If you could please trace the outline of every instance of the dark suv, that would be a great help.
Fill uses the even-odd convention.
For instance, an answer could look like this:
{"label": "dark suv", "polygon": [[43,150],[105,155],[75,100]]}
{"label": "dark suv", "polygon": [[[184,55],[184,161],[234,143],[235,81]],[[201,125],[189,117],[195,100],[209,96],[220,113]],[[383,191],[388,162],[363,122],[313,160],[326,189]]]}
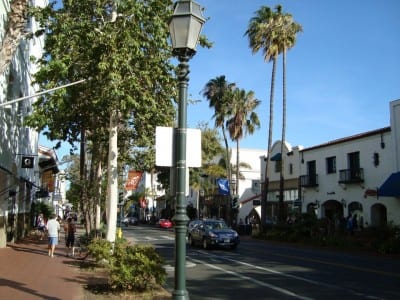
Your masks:
{"label": "dark suv", "polygon": [[202,220],[188,231],[188,241],[189,245],[193,246],[199,243],[205,249],[215,246],[222,247],[229,247],[232,249],[236,248],[240,241],[238,233],[234,230],[228,227],[224,220],[220,220],[209,219],[205,220]]}

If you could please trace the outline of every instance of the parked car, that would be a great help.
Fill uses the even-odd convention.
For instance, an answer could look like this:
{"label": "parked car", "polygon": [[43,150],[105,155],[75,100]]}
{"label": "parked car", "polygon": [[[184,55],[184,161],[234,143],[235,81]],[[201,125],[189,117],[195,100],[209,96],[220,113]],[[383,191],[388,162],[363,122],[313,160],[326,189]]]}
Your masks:
{"label": "parked car", "polygon": [[159,227],[164,228],[172,228],[173,226],[172,222],[168,219],[160,219],[158,223],[159,225]]}
{"label": "parked car", "polygon": [[196,220],[192,220],[188,222],[187,227],[187,236],[188,236],[190,231],[195,227],[199,225],[201,222],[202,224],[202,220],[198,219],[194,219]]}
{"label": "parked car", "polygon": [[224,220],[219,220],[209,219],[207,220],[201,220],[198,224],[193,226],[188,232],[188,242],[190,246],[195,246],[193,245],[200,244],[205,249],[213,247],[228,247],[232,249],[236,248],[240,242],[239,236],[237,232],[229,227]]}
{"label": "parked car", "polygon": [[128,227],[129,223],[129,221],[127,217],[123,217],[122,219],[122,223],[121,220],[121,219],[120,215],[117,215],[117,226],[123,225],[127,227]]}
{"label": "parked car", "polygon": [[189,221],[188,226],[187,224],[187,228],[188,232],[198,225],[202,222],[204,221],[202,220],[197,219],[195,220]]}
{"label": "parked car", "polygon": [[129,225],[138,225],[139,221],[138,222],[138,218],[134,217],[128,217],[127,216]]}

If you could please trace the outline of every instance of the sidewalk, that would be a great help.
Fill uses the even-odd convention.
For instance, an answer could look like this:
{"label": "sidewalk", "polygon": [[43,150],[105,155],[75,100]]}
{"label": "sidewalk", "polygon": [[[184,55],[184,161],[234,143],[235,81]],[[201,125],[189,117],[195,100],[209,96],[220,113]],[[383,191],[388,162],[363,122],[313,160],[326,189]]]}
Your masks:
{"label": "sidewalk", "polygon": [[67,257],[63,233],[61,230],[59,244],[56,248],[54,259],[48,256],[47,243],[47,239],[41,240],[37,237],[28,237],[21,241],[16,243],[9,243],[6,248],[0,248],[0,300],[6,299],[19,300],[49,299],[54,300],[79,300],[84,299],[84,287],[88,279],[79,272],[79,261],[73,258]]}

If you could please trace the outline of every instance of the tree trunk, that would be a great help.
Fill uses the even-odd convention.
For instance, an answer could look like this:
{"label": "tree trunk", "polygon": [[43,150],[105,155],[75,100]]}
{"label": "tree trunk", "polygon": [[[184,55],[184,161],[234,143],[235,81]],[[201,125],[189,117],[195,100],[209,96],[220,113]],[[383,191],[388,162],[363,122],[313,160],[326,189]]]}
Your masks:
{"label": "tree trunk", "polygon": [[239,167],[239,139],[237,139],[236,144],[236,149],[237,153],[236,154],[236,190],[235,194],[239,196],[239,176],[240,172]]}
{"label": "tree trunk", "polygon": [[90,220],[88,214],[88,200],[87,183],[86,172],[87,174],[86,157],[86,129],[82,127],[81,131],[80,152],[80,181],[82,189],[81,190],[81,195],[80,208],[81,212],[83,215],[84,224],[85,226],[85,230],[87,234],[90,232]]}
{"label": "tree trunk", "polygon": [[224,141],[225,145],[225,156],[227,176],[229,181],[229,184],[231,184],[232,180],[232,173],[230,165],[231,164],[230,159],[229,150],[228,141],[226,136],[225,127],[223,124],[221,127]]}
{"label": "tree trunk", "polygon": [[266,228],[266,222],[267,206],[267,202],[269,186],[269,176],[268,178],[269,163],[272,145],[273,120],[274,93],[275,81],[276,65],[277,59],[275,56],[273,59],[272,76],[271,81],[270,96],[269,119],[268,142],[267,151],[267,155],[265,167],[264,183],[263,187],[264,187],[262,195],[261,208],[261,226],[265,232]]}
{"label": "tree trunk", "polygon": [[286,49],[284,49],[283,52],[283,100],[282,107],[283,105],[282,112],[282,130],[281,147],[280,151],[281,153],[281,157],[280,180],[279,203],[279,223],[283,223],[285,219],[285,215],[284,194],[284,178],[285,174],[284,153],[285,140],[286,128]]}
{"label": "tree trunk", "polygon": [[111,111],[110,116],[110,122],[109,145],[108,170],[108,191],[107,198],[109,199],[109,203],[107,219],[107,228],[106,239],[111,242],[115,242],[116,236],[116,231],[118,200],[118,170],[117,165],[118,153],[117,140],[118,142],[117,134],[118,130],[117,113],[116,111]]}
{"label": "tree trunk", "polygon": [[100,161],[97,167],[96,174],[96,178],[98,183],[99,181],[97,198],[96,209],[95,224],[95,228],[96,230],[100,229],[101,219],[101,204],[100,206],[101,197],[102,185],[100,184],[102,175],[102,166],[101,161]]}

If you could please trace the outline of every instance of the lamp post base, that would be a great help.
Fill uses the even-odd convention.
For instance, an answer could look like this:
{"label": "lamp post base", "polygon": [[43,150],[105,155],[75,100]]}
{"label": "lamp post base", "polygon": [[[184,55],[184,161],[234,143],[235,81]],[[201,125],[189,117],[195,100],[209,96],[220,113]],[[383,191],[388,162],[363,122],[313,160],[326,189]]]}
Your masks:
{"label": "lamp post base", "polygon": [[187,290],[175,290],[172,294],[174,300],[189,300],[189,296]]}

